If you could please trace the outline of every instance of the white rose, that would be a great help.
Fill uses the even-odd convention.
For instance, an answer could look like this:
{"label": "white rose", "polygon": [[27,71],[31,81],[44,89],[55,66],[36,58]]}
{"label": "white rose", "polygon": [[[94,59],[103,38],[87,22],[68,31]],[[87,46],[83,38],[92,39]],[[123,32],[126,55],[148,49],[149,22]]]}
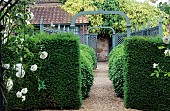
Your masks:
{"label": "white rose", "polygon": [[45,59],[48,55],[49,54],[45,51],[41,52],[40,58],[43,59]]}
{"label": "white rose", "polygon": [[21,71],[23,68],[23,67],[21,63],[17,63],[19,64],[14,65],[14,69],[17,71]]}
{"label": "white rose", "polygon": [[3,68],[8,69],[10,68],[10,64],[5,64],[4,63]]}
{"label": "white rose", "polygon": [[31,71],[36,71],[37,69],[37,65],[35,65],[37,64],[31,65],[31,69],[30,67]]}
{"label": "white rose", "polygon": [[31,23],[27,20],[25,21],[28,26],[29,24]]}
{"label": "white rose", "polygon": [[7,33],[4,33],[4,38],[6,38],[8,36]]}
{"label": "white rose", "polygon": [[153,68],[157,68],[159,64],[154,63],[153,66]]}
{"label": "white rose", "polygon": [[13,86],[13,82],[11,78],[10,77],[7,81],[7,83],[6,87],[9,92],[11,90]]}
{"label": "white rose", "polygon": [[21,98],[22,96],[22,94],[19,90],[16,94],[17,98]]}
{"label": "white rose", "polygon": [[20,40],[22,44],[24,42],[24,38],[22,38]]}
{"label": "white rose", "polygon": [[22,96],[22,102],[26,100],[26,96]]}
{"label": "white rose", "polygon": [[169,49],[168,52],[169,55],[167,56],[170,56],[170,51]]}
{"label": "white rose", "polygon": [[31,11],[30,15],[30,19],[33,19],[34,17],[34,15]]}
{"label": "white rose", "polygon": [[7,34],[4,34],[4,36],[2,43],[3,44],[5,44],[7,42],[8,38],[6,37],[5,36],[7,36]]}
{"label": "white rose", "polygon": [[25,71],[23,70],[16,72],[16,76],[19,78],[23,78],[25,75]]}
{"label": "white rose", "polygon": [[21,93],[25,94],[29,91],[28,90],[27,88],[23,88],[21,91]]}
{"label": "white rose", "polygon": [[169,44],[170,40],[170,38],[165,36],[162,38],[163,42],[163,43],[168,44]]}
{"label": "white rose", "polygon": [[20,49],[25,45],[18,45],[18,49],[19,47]]}
{"label": "white rose", "polygon": [[169,49],[166,49],[164,52],[165,56],[168,56],[169,54]]}
{"label": "white rose", "polygon": [[10,19],[10,23],[13,23],[13,21],[14,20]]}

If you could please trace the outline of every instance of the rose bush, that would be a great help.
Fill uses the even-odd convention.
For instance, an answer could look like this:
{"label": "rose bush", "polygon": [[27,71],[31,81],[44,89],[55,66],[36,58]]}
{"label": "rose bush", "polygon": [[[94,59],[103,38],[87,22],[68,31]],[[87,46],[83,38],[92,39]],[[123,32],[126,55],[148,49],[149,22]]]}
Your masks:
{"label": "rose bush", "polygon": [[[25,61],[30,59],[30,61],[37,55],[39,55],[39,59],[43,59],[47,58],[48,54],[46,51],[32,52],[29,50],[28,45],[26,38],[28,35],[28,37],[34,34],[33,31],[33,27],[30,23],[29,20],[31,20],[34,16],[32,12],[30,12],[30,10],[29,6],[33,4],[34,0],[19,0],[15,1],[11,0],[5,0],[0,3],[1,8],[0,11],[0,23],[2,23],[5,27],[5,29],[1,31],[0,35],[2,42],[1,40],[0,44],[2,44],[2,51],[5,51],[5,49],[11,50],[10,51],[9,55],[2,55],[2,65],[4,69],[4,71],[2,75],[0,75],[2,78],[3,76],[3,82],[5,87],[4,92],[10,94],[15,93],[17,98],[21,98],[23,102],[26,100],[26,94],[29,93],[29,89],[27,87],[23,88],[24,84],[22,84],[23,86],[21,87],[18,86],[18,90],[12,90],[15,85],[15,83],[20,83],[20,82],[20,81],[24,81],[24,77],[29,74],[32,74],[39,68],[42,66],[38,66],[35,64],[26,63]],[[38,87],[39,90],[45,87],[44,82],[45,81],[40,80],[38,76],[36,76]],[[10,58],[11,61],[6,62],[6,58]],[[29,72],[28,68],[30,68],[31,73]],[[25,82],[21,82],[22,83],[24,83]]]}
{"label": "rose bush", "polygon": [[[158,77],[160,76],[160,74],[164,74],[164,76],[166,76],[170,77],[170,72],[165,71],[163,70],[164,66],[159,66],[159,63],[154,63],[153,66],[154,70],[155,69],[153,73],[151,73],[151,76],[157,75],[155,76]],[[162,40],[164,44],[163,45],[158,47],[160,49],[165,49],[164,54],[165,57],[170,57],[170,48],[169,50],[170,46],[169,45],[170,41],[170,37],[164,36],[162,39]]]}

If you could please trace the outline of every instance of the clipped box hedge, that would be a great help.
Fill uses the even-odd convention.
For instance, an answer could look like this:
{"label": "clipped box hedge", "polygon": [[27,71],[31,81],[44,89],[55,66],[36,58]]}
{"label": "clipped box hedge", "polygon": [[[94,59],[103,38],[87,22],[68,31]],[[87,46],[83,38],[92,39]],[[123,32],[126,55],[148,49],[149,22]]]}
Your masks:
{"label": "clipped box hedge", "polygon": [[[17,110],[46,109],[56,109],[69,108],[77,109],[81,107],[82,103],[81,81],[80,64],[80,52],[79,39],[76,35],[68,33],[60,33],[56,34],[48,35],[44,34],[36,35],[35,37],[27,38],[27,42],[29,43],[28,48],[29,46],[30,51],[35,52],[44,51],[48,52],[48,56],[46,59],[42,60],[39,59],[39,54],[35,55],[33,58],[29,57],[23,60],[23,63],[28,63],[29,65],[34,64],[38,64],[38,70],[34,72],[30,72],[30,67],[27,67],[25,77],[19,80],[14,74],[12,78],[15,84],[11,92],[7,92],[5,93],[8,104],[8,110],[12,110],[17,109]],[[21,99],[16,97],[16,92],[21,90],[24,86],[28,88],[28,92],[26,95],[26,101],[22,102]],[[4,48],[3,58],[5,63],[9,63],[14,57],[11,56],[12,52]],[[44,81],[45,86],[46,84],[46,89],[38,90],[38,81],[36,77],[37,75],[40,80]]]}
{"label": "clipped box hedge", "polygon": [[93,84],[94,76],[93,67],[91,65],[90,61],[87,57],[87,56],[91,56],[92,55],[87,55],[87,53],[82,50],[80,50],[81,64],[81,68],[82,82],[82,89],[81,87],[82,93],[83,99],[84,99],[90,96],[90,94],[91,88]]}
{"label": "clipped box hedge", "polygon": [[89,46],[84,44],[80,44],[80,50],[81,50],[85,53],[87,54],[85,54],[86,56],[89,60],[92,65],[93,69],[97,67],[97,62],[96,53],[93,48],[89,47]]}
{"label": "clipped box hedge", "polygon": [[164,43],[162,43],[162,39],[158,37],[157,38],[145,37],[147,38],[141,37],[133,37],[131,38],[126,38],[125,43],[124,41],[125,57],[125,72],[124,77],[125,81],[124,88],[124,104],[126,108],[131,108],[138,109],[146,111],[170,111],[170,78],[166,77],[165,78],[162,74],[158,79],[156,76],[151,77],[150,75],[154,72],[153,65],[153,63],[159,63],[160,66],[165,66],[164,69],[166,71],[170,71],[169,66],[170,68],[170,57],[165,57],[164,54],[165,49],[158,49],[158,46],[160,46]]}
{"label": "clipped box hedge", "polygon": [[124,72],[123,74],[124,62],[124,44],[120,44],[113,49],[111,51],[109,54],[109,78],[112,82],[114,90],[116,96],[121,97],[123,97],[124,90],[123,89],[124,80],[123,77]]}

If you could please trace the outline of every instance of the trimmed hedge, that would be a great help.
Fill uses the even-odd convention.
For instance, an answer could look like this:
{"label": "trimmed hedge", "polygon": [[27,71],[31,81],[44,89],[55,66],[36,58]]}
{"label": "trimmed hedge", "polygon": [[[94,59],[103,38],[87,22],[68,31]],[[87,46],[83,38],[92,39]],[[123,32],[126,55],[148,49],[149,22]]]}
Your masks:
{"label": "trimmed hedge", "polygon": [[124,82],[123,75],[124,59],[124,52],[123,48],[124,48],[123,44],[120,44],[113,49],[111,51],[109,55],[109,79],[112,81],[114,90],[116,96],[121,97],[123,97],[123,86]]}
{"label": "trimmed hedge", "polygon": [[82,50],[80,50],[81,65],[81,69],[82,81],[82,89],[81,87],[83,99],[86,99],[84,98],[89,97],[89,95],[91,88],[93,84],[94,76],[93,67],[92,67],[90,62],[88,58],[87,57],[87,56],[91,56],[92,55],[87,55],[87,53]]}
{"label": "trimmed hedge", "polygon": [[[37,35],[34,37],[28,38],[29,46],[28,44],[29,49],[33,52],[45,51],[48,52],[48,56],[46,59],[42,60],[39,59],[39,53],[32,58],[27,57],[22,63],[30,63],[28,65],[37,64],[38,68],[34,73],[30,71],[30,67],[27,67],[25,77],[19,80],[14,74],[12,78],[14,81],[14,86],[11,92],[5,94],[8,102],[8,106],[9,110],[20,109],[20,110],[41,109],[53,109],[70,108],[77,109],[81,107],[82,103],[81,81],[80,64],[80,52],[79,39],[76,35],[68,33],[60,33],[56,34],[49,35],[43,34]],[[16,92],[21,90],[22,87],[28,87],[28,92],[26,95],[26,101],[22,102],[21,99],[16,97]],[[11,60],[12,52],[4,48],[4,62],[8,64]],[[38,82],[36,76],[38,76],[40,80],[44,81],[45,85],[46,85],[46,89],[42,89],[38,92]],[[42,47],[42,50],[39,49]]]}
{"label": "trimmed hedge", "polygon": [[166,71],[170,71],[169,69],[170,65],[170,59],[169,57],[165,57],[164,54],[165,49],[158,49],[158,46],[162,46],[162,38],[156,37],[158,38],[145,37],[147,38],[141,37],[133,37],[131,38],[126,38],[124,43],[125,55],[125,72],[124,76],[125,80],[124,89],[124,104],[126,108],[131,108],[138,109],[146,111],[169,111],[170,109],[170,78],[166,77],[165,78],[162,74],[158,79],[156,76],[151,77],[150,75],[154,72],[153,65],[153,63],[159,63],[160,66],[165,66],[164,69]]}
{"label": "trimmed hedge", "polygon": [[[89,59],[90,63],[92,63],[93,69],[96,68],[97,64],[96,51],[95,53],[94,49],[84,44],[80,44],[80,49],[83,50],[84,53],[89,53],[87,54],[86,54],[88,59]],[[90,55],[92,56],[89,56]]]}

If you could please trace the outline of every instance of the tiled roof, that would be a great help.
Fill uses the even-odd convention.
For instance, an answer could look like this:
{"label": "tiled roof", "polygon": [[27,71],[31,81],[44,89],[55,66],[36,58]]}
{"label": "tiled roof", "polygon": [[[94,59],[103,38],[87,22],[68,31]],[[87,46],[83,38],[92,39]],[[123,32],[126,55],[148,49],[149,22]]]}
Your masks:
{"label": "tiled roof", "polygon": [[[42,15],[43,19],[43,24],[51,24],[52,21],[53,23],[54,24],[59,24],[57,23],[64,24],[70,24],[70,22],[73,17],[73,15],[61,9],[62,8],[58,5],[54,6],[56,5],[48,5],[50,4],[42,5],[37,5],[39,4],[36,5],[32,7],[31,8],[31,12],[33,12],[34,16],[34,18],[30,21],[32,25],[33,24],[40,24],[40,19]],[[88,23],[88,18],[83,16],[81,16],[77,18],[76,23],[76,24],[87,23]]]}

